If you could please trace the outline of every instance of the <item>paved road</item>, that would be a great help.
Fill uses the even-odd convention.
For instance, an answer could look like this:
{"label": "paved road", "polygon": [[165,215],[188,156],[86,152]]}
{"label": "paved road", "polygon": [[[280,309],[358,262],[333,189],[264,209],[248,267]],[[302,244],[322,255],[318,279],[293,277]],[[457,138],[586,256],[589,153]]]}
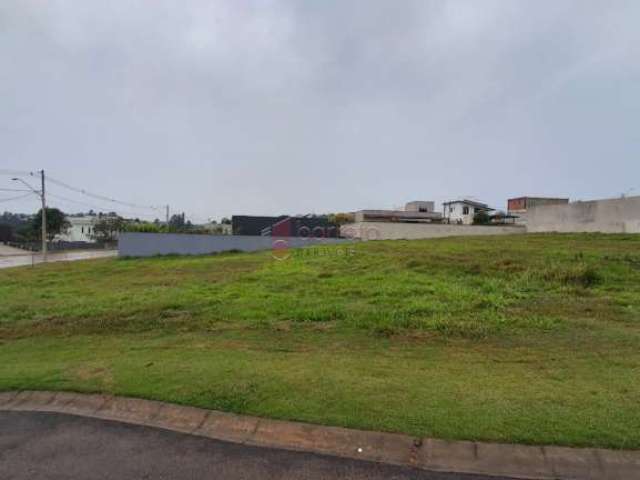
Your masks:
{"label": "paved road", "polygon": [[[41,254],[18,250],[19,253],[8,253],[7,247],[3,245],[0,251],[0,269],[5,268],[23,266],[27,266],[42,263]],[[48,256],[48,262],[72,261],[99,258],[112,257],[117,256],[117,250],[79,250],[74,251],[51,253]]]}
{"label": "paved road", "polygon": [[304,453],[245,446],[151,428],[60,414],[0,411],[0,475],[3,480],[63,479],[67,480],[116,479],[163,479],[172,480],[195,479],[256,480],[281,479],[338,479],[361,480],[367,479],[466,480],[498,480],[494,477],[433,473],[412,469]]}

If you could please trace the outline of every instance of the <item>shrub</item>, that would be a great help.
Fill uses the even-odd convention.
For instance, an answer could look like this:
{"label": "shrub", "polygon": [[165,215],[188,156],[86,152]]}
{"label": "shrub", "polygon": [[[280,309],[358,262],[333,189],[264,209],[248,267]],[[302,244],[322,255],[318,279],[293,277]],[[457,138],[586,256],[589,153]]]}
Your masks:
{"label": "shrub", "polygon": [[603,282],[602,276],[595,267],[584,263],[580,263],[567,267],[560,268],[556,267],[546,271],[543,277],[546,280],[555,281],[564,285],[571,286],[578,286],[586,288],[592,287]]}
{"label": "shrub", "polygon": [[474,216],[473,220],[473,224],[478,225],[487,225],[491,224],[491,218],[489,214],[487,212],[483,211],[478,211]]}

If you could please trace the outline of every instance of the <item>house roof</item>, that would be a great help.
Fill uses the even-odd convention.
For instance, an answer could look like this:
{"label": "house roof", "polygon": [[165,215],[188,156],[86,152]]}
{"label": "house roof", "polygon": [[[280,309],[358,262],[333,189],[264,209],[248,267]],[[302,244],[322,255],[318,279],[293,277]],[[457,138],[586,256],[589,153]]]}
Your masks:
{"label": "house roof", "polygon": [[570,198],[562,197],[552,197],[530,196],[521,196],[519,197],[509,198],[508,201],[522,200],[526,199],[531,200],[551,200],[564,201],[568,202]]}
{"label": "house roof", "polygon": [[489,211],[493,210],[495,210],[487,205],[487,204],[479,202],[466,199],[461,199],[463,200],[455,200],[447,202],[444,202],[443,205],[452,205],[450,204],[460,203],[466,205],[473,206],[474,208],[481,209]]}
{"label": "house roof", "polygon": [[96,222],[96,217],[84,216],[80,217],[66,217],[66,218],[69,222],[72,225],[91,225]]}

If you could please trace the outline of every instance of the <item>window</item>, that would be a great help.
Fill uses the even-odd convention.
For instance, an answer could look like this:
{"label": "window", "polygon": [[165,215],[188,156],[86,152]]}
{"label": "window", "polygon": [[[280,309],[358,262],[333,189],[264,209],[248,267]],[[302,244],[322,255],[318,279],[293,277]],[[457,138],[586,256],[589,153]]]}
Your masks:
{"label": "window", "polygon": [[468,206],[464,206],[463,209],[463,215],[468,215],[469,213],[469,208]]}

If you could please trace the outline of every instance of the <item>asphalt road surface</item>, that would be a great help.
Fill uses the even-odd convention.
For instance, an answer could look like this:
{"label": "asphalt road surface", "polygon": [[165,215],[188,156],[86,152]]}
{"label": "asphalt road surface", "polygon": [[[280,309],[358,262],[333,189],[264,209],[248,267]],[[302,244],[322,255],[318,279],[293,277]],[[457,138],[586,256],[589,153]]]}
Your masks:
{"label": "asphalt road surface", "polygon": [[195,479],[265,480],[272,479],[328,479],[373,480],[377,479],[456,480],[497,480],[496,477],[435,473],[420,470],[297,452],[246,446],[177,433],[158,429],[61,414],[0,411],[0,477],[4,480],[63,479],[67,480],[116,479],[163,479],[172,480]]}

